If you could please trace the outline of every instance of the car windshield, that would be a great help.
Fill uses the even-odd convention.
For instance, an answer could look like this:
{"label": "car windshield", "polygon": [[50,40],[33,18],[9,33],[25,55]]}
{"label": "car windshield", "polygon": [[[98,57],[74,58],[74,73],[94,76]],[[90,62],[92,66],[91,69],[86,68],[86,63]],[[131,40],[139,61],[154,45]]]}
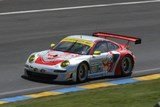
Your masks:
{"label": "car windshield", "polygon": [[91,47],[88,45],[76,42],[64,41],[61,42],[53,49],[57,51],[68,52],[78,54],[87,55],[88,54]]}

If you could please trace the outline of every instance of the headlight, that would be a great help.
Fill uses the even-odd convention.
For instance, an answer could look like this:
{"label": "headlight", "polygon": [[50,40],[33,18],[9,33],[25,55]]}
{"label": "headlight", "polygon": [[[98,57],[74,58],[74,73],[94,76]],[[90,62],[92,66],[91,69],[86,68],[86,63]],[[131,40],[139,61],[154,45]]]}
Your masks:
{"label": "headlight", "polygon": [[35,59],[35,55],[31,55],[28,60],[29,62],[30,63],[34,61]]}
{"label": "headlight", "polygon": [[66,67],[71,63],[67,60],[61,63],[61,67]]}

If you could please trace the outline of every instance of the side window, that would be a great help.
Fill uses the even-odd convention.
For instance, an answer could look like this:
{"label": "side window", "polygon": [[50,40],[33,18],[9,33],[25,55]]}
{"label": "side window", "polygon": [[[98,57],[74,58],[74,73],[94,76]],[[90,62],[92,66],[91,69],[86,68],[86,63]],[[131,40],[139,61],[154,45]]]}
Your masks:
{"label": "side window", "polygon": [[118,49],[119,47],[115,44],[111,42],[108,42],[108,47],[110,51],[112,51]]}
{"label": "side window", "polygon": [[94,51],[101,51],[101,53],[108,52],[108,46],[107,42],[103,41],[98,43],[97,43],[94,49]]}

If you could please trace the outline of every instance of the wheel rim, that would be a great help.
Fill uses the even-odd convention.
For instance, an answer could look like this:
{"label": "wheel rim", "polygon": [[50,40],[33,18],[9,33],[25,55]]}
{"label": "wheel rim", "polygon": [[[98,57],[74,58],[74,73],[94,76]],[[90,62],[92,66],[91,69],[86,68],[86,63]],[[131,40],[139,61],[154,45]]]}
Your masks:
{"label": "wheel rim", "polygon": [[88,69],[87,65],[83,64],[79,67],[78,73],[78,77],[80,81],[85,81],[87,77],[87,73]]}
{"label": "wheel rim", "polygon": [[121,67],[122,66],[123,73],[124,72],[126,74],[130,73],[132,70],[132,61],[129,57],[125,57],[124,59],[123,57],[122,63]]}

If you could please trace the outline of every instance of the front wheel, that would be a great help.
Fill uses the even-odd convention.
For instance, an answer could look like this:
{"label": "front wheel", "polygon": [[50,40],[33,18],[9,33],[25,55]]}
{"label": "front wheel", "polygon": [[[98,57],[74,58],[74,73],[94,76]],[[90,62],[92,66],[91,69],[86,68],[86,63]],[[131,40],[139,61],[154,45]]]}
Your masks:
{"label": "front wheel", "polygon": [[121,72],[122,76],[130,76],[132,73],[133,67],[134,63],[133,65],[133,60],[130,56],[126,56],[122,59],[121,66]]}
{"label": "front wheel", "polygon": [[88,67],[86,63],[82,63],[78,66],[77,73],[77,82],[85,82],[87,80],[88,74]]}

